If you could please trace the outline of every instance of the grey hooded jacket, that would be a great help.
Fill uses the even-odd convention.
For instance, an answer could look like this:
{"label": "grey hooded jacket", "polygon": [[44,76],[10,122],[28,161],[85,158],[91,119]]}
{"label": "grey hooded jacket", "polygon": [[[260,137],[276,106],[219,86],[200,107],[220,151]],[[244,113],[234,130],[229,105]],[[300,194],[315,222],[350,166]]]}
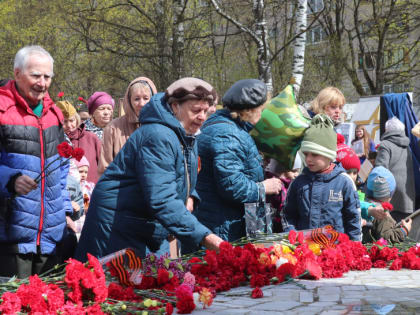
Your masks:
{"label": "grey hooded jacket", "polygon": [[374,166],[382,166],[390,170],[394,176],[396,181],[396,190],[391,201],[394,207],[394,211],[405,213],[412,213],[415,206],[415,188],[412,155],[409,145],[409,138],[406,136],[404,131],[393,130],[385,132],[382,136]]}

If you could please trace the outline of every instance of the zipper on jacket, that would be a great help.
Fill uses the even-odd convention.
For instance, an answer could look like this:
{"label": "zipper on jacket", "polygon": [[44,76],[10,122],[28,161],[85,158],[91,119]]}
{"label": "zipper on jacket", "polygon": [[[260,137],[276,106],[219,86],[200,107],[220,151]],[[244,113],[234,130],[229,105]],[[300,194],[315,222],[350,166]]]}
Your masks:
{"label": "zipper on jacket", "polygon": [[42,230],[43,225],[44,205],[44,190],[45,186],[44,161],[45,157],[44,152],[44,143],[42,126],[40,117],[38,120],[39,129],[40,137],[40,147],[41,171],[41,209],[37,239],[37,243],[36,241],[37,246],[40,246],[40,238]]}

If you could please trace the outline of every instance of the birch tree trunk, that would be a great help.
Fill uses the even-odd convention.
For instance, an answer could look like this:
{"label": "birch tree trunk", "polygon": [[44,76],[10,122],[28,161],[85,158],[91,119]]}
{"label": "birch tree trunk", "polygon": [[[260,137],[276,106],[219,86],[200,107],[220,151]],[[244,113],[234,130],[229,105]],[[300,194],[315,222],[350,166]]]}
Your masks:
{"label": "birch tree trunk", "polygon": [[298,0],[298,6],[296,12],[296,23],[295,32],[296,36],[294,44],[294,50],[292,66],[292,81],[294,85],[295,97],[297,99],[303,79],[304,71],[305,49],[306,43],[307,15],[307,0]]}
{"label": "birch tree trunk", "polygon": [[173,14],[174,18],[173,27],[172,34],[173,32],[172,51],[172,80],[176,80],[184,76],[184,49],[185,45],[184,30],[184,15],[185,7],[187,0],[173,0]]}
{"label": "birch tree trunk", "polygon": [[265,7],[264,0],[253,0],[253,10],[255,25],[255,30],[257,49],[257,60],[259,76],[259,79],[263,81],[267,85],[268,97],[271,98],[273,91],[273,84],[270,52],[268,44],[268,35],[267,24],[264,11],[265,11]]}

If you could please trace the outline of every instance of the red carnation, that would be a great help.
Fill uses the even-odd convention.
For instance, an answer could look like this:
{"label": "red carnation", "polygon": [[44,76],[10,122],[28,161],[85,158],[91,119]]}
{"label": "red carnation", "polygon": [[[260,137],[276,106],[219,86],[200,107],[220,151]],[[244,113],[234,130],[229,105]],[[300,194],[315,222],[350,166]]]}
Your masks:
{"label": "red carnation", "polygon": [[382,202],[381,204],[384,210],[387,211],[392,211],[393,209],[393,205],[391,203],[387,202]]}
{"label": "red carnation", "polygon": [[251,275],[250,284],[251,287],[259,287],[267,285],[271,282],[270,281],[264,274],[259,274],[255,273]]}
{"label": "red carnation", "polygon": [[297,234],[295,230],[291,230],[288,235],[288,239],[291,244],[295,244],[296,242],[296,240]]}
{"label": "red carnation", "polygon": [[251,294],[251,297],[255,299],[258,298],[262,298],[264,296],[262,291],[259,287],[255,287],[257,288],[254,288]]}
{"label": "red carnation", "polygon": [[3,314],[13,314],[17,313],[21,311],[21,300],[17,294],[15,293],[9,292],[5,292],[1,297],[2,302],[0,305],[0,312]]}
{"label": "red carnation", "polygon": [[374,268],[385,268],[387,266],[387,262],[383,260],[378,260],[374,262],[373,265]]}
{"label": "red carnation", "polygon": [[302,231],[300,231],[299,233],[298,231],[297,239],[300,244],[303,244],[304,242],[304,236]]}
{"label": "red carnation", "polygon": [[63,142],[58,145],[57,144],[57,149],[58,153],[61,157],[68,158],[69,158],[72,156],[73,150],[72,146],[67,142]]}
{"label": "red carnation", "polygon": [[322,276],[322,269],[320,265],[315,261],[310,259],[307,260],[306,259],[303,265],[306,272],[307,270],[308,274],[308,277],[311,279],[319,280]]}
{"label": "red carnation", "polygon": [[402,260],[398,258],[399,259],[395,259],[391,265],[389,269],[392,270],[400,270],[402,267]]}
{"label": "red carnation", "polygon": [[173,307],[171,303],[168,302],[166,305],[165,310],[165,315],[172,315],[173,311]]}
{"label": "red carnation", "polygon": [[83,158],[84,154],[84,150],[81,148],[75,148],[72,153],[72,157],[78,161],[79,161]]}
{"label": "red carnation", "polygon": [[59,97],[57,98],[62,98],[64,96],[64,92],[60,91],[62,92],[59,92],[57,96]]}
{"label": "red carnation", "polygon": [[194,301],[192,292],[190,288],[186,285],[181,285],[176,289],[176,293],[177,301],[176,305],[179,314],[188,314],[192,312],[195,308],[196,307]]}
{"label": "red carnation", "polygon": [[169,273],[166,269],[160,268],[159,268],[157,272],[157,282],[159,286],[161,286],[169,282]]}
{"label": "red carnation", "polygon": [[276,278],[277,276],[279,283],[283,282],[289,278],[294,278],[297,276],[296,271],[296,266],[290,263],[283,263],[276,271]]}
{"label": "red carnation", "polygon": [[87,104],[87,102],[83,97],[79,97],[78,100],[86,104]]}

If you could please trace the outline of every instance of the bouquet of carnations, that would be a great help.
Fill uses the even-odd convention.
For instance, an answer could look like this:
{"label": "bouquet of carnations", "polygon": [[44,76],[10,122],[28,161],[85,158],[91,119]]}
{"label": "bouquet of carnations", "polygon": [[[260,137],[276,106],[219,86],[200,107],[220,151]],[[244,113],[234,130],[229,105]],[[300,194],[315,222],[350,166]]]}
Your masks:
{"label": "bouquet of carnations", "polygon": [[235,246],[227,242],[222,243],[218,252],[207,249],[204,253],[173,260],[166,255],[158,257],[151,253],[141,260],[132,249],[125,249],[100,259],[88,255],[88,261],[83,263],[70,258],[64,266],[58,266],[47,274],[33,276],[20,280],[14,278],[0,285],[0,313],[5,314],[25,313],[32,314],[111,314],[115,313],[140,314],[172,314],[175,306],[179,314],[191,313],[197,307],[210,307],[217,292],[226,291],[242,285],[250,285],[250,298],[261,298],[263,294],[261,287],[271,284],[295,283],[299,278],[314,279],[340,277],[350,270],[367,270],[372,267],[396,270],[403,268],[420,269],[420,244],[412,244],[406,248],[389,247],[385,241],[381,240],[366,247],[359,242],[350,241],[346,234],[339,233],[330,227],[290,233],[281,236],[273,244],[247,243],[242,246]]}
{"label": "bouquet of carnations", "polygon": [[[72,157],[78,161],[79,161],[83,158],[84,154],[84,150],[81,148],[73,148],[70,144],[66,142],[61,142],[57,147],[58,154],[59,156],[48,164],[46,165],[42,171],[34,180],[37,184],[43,178],[47,177],[50,173],[56,170],[67,163]],[[49,171],[49,167],[59,160],[61,160],[58,166]],[[62,158],[66,158],[63,161]]]}

